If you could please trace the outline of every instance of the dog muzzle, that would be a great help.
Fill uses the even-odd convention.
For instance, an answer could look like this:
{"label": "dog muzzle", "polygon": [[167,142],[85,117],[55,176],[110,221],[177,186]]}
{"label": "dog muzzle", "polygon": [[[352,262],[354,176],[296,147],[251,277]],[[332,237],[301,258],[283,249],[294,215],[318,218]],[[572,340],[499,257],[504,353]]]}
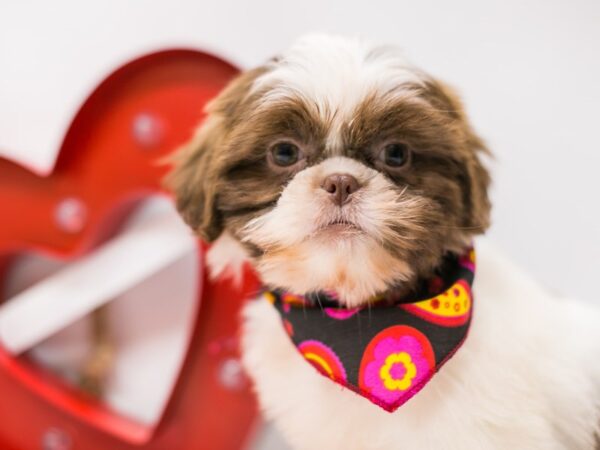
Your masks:
{"label": "dog muzzle", "polygon": [[422,390],[433,377],[464,343],[470,327],[473,307],[472,285],[475,267],[474,251],[470,250],[462,256],[448,255],[437,274],[420,286],[417,293],[409,298],[399,298],[391,292],[373,299],[365,307],[345,308],[340,306],[339,298],[333,292],[319,292],[301,296],[280,290],[265,290],[264,297],[271,302],[280,314],[284,328],[301,355],[323,375],[373,402],[389,412],[394,411]]}

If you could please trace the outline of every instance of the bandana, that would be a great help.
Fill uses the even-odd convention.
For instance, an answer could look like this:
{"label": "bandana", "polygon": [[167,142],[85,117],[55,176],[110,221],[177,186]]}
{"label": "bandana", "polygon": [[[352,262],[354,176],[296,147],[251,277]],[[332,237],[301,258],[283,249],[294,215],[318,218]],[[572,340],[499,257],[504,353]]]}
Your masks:
{"label": "bandana", "polygon": [[432,279],[422,283],[411,298],[397,298],[392,293],[372,299],[367,307],[345,308],[341,306],[335,293],[319,292],[301,296],[280,290],[268,290],[264,294],[280,314],[284,328],[300,354],[323,375],[361,395],[389,412],[396,410],[421,390],[462,345],[468,334],[472,314],[473,302],[471,287],[474,276],[474,251],[470,250],[462,256],[447,255],[440,269]]}

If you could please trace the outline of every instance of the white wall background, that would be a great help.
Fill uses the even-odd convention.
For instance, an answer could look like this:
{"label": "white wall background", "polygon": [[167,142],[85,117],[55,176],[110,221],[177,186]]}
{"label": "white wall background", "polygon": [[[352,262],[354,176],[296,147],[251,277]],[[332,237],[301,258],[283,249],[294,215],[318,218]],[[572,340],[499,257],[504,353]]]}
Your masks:
{"label": "white wall background", "polygon": [[5,1],[0,4],[0,152],[46,174],[51,168],[64,130],[77,106],[91,88],[116,66],[141,53],[174,46],[187,46],[213,50],[245,67],[256,65],[286,46],[299,34],[312,30],[358,34],[387,43],[399,44],[414,62],[460,88],[473,121],[494,152],[494,225],[489,236],[539,279],[558,292],[600,301],[596,291],[598,262],[600,255],[600,179],[596,176],[600,163],[600,2],[596,0],[509,0],[490,2],[461,0],[363,1],[275,0],[163,1],[106,0],[95,2],[65,1]]}

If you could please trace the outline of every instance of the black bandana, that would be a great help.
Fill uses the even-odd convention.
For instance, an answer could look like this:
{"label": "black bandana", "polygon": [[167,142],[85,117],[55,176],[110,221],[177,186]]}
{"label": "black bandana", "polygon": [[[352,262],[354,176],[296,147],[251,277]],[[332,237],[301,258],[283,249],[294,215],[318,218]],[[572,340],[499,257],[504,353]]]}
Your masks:
{"label": "black bandana", "polygon": [[341,307],[334,293],[317,293],[301,296],[278,290],[265,291],[265,295],[281,315],[283,326],[298,350],[319,372],[336,382],[350,389],[391,413],[420,391],[431,378],[460,347],[466,338],[471,320],[473,301],[471,290],[474,274],[474,251],[470,251],[460,257],[449,255],[438,274],[426,283],[422,283],[416,294],[410,298],[398,299],[391,295],[374,299],[369,306],[351,309]]}

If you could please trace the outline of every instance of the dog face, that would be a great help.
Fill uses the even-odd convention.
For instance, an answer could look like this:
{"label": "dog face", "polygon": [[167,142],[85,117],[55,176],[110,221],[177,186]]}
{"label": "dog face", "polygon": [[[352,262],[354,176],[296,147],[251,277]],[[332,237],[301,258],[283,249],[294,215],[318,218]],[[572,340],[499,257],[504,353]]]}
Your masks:
{"label": "dog face", "polygon": [[301,294],[316,290],[333,290],[351,307],[393,287],[410,288],[418,279],[429,276],[448,251],[461,252],[474,236],[487,228],[490,207],[487,194],[489,176],[478,158],[485,147],[473,132],[455,95],[447,87],[409,64],[392,48],[374,46],[359,40],[318,35],[301,39],[287,52],[262,67],[246,72],[237,78],[208,106],[208,117],[192,142],[175,157],[175,167],[166,181],[176,195],[177,207],[188,224],[202,237],[211,242],[226,231],[246,248],[265,283]]}

